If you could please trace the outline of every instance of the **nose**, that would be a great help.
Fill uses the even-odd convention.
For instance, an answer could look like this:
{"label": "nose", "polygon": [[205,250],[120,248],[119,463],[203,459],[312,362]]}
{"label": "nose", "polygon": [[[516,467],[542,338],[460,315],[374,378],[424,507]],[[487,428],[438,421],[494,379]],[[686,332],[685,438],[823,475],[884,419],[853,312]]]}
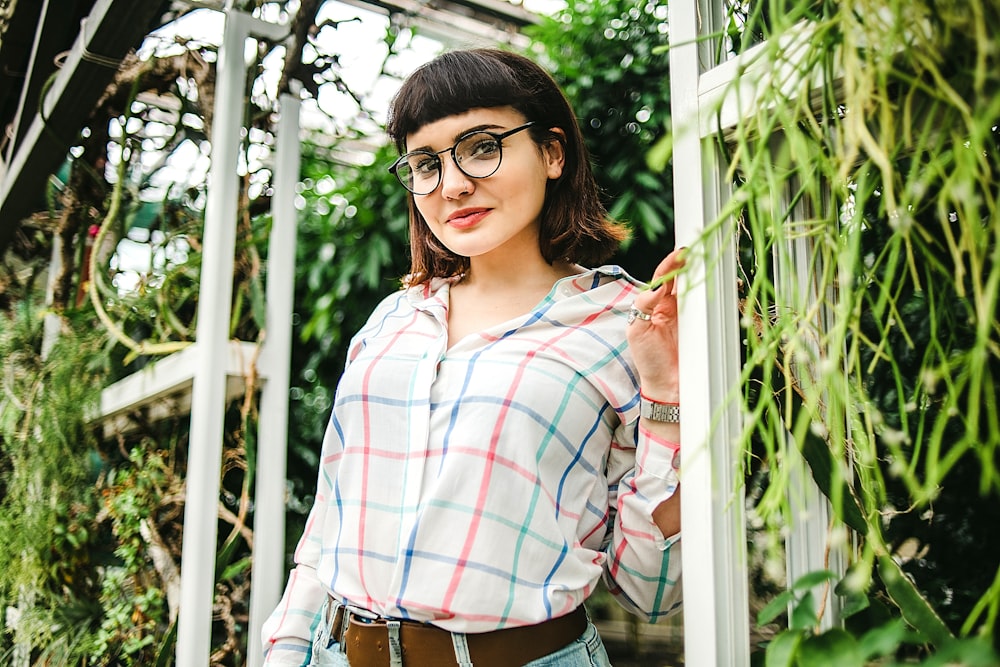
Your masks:
{"label": "nose", "polygon": [[455,199],[463,195],[470,194],[474,189],[474,185],[471,178],[460,170],[454,160],[447,156],[441,160],[441,190],[444,197],[450,199]]}

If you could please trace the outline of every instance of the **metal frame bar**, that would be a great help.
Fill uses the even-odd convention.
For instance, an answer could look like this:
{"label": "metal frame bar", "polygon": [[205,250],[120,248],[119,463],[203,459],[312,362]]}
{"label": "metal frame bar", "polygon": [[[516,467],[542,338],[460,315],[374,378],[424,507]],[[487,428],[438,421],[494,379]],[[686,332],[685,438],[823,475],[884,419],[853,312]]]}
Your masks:
{"label": "metal frame bar", "polygon": [[[13,236],[22,218],[32,210],[32,198],[24,193],[30,193],[52,173],[65,158],[68,148],[116,71],[103,61],[123,58],[129,49],[140,42],[159,7],[159,2],[124,0],[98,0],[82,25],[78,36],[62,68],[47,91],[23,136],[18,132],[16,148],[6,171],[0,179],[0,247],[4,246]],[[19,126],[22,130],[27,123],[19,119]],[[100,62],[96,62],[96,54],[100,54]],[[69,136],[59,134],[68,130]],[[18,116],[26,113],[23,108]]]}
{"label": "metal frame bar", "polygon": [[277,131],[276,164],[274,170],[274,196],[272,200],[272,227],[269,237],[266,294],[266,335],[262,354],[267,356],[272,373],[262,390],[258,434],[257,474],[254,501],[254,541],[250,604],[250,634],[248,644],[248,666],[261,666],[264,658],[260,639],[263,622],[279,602],[284,581],[286,460],[292,335],[292,307],[294,292],[295,252],[297,229],[297,212],[294,202],[300,169],[301,153],[298,133],[301,102],[296,94],[283,94],[280,100],[280,115]]}
{"label": "metal frame bar", "polygon": [[719,216],[725,195],[724,171],[712,132],[702,132],[704,114],[709,111],[698,92],[702,72],[711,62],[710,42],[701,40],[718,21],[718,7],[709,0],[678,1],[669,4],[671,105],[675,137],[673,160],[674,172],[676,236],[679,245],[698,246],[706,252],[692,254],[680,289],[680,371],[682,379],[682,440],[685,453],[681,472],[684,575],[685,664],[697,667],[749,665],[748,581],[739,443],[740,405],[728,395],[740,377],[739,338],[741,334],[737,304],[734,242],[718,233],[706,236],[706,230]]}
{"label": "metal frame bar", "polygon": [[282,26],[265,22],[231,9],[226,15],[225,30],[218,62],[211,158],[208,180],[210,185],[206,209],[196,335],[200,362],[193,379],[191,423],[181,566],[182,580],[176,658],[177,664],[190,667],[209,663],[218,525],[217,507],[219,500],[226,383],[225,354],[229,339],[239,180],[235,167],[238,163],[246,71],[244,48],[246,40],[252,36],[280,39],[287,30]]}
{"label": "metal frame bar", "polygon": [[[830,529],[835,515],[830,502],[821,492],[813,479],[807,464],[790,434],[788,438],[788,459],[782,463],[791,469],[788,497],[792,509],[788,537],[785,543],[787,585],[791,585],[805,575],[814,571],[829,570],[840,576],[845,575],[849,556],[846,546],[831,543]],[[816,242],[813,237],[798,236],[786,239],[783,245],[775,248],[772,259],[779,308],[790,308],[797,313],[809,313],[816,302],[826,299],[836,299],[836,294],[820,294],[810,268]],[[842,605],[832,586],[827,586],[823,592],[826,602],[820,604],[825,611],[820,620],[820,629],[827,630],[840,625]],[[821,308],[814,324],[818,333],[825,330],[835,317],[829,305]],[[792,199],[792,187],[777,194],[775,218],[779,220],[781,211],[787,210]],[[811,219],[816,215],[804,198],[793,211],[793,219]],[[818,335],[811,349],[818,359],[823,354]],[[798,375],[799,369],[796,363],[794,372]],[[813,369],[803,368],[803,372],[808,373]],[[789,614],[793,605],[789,602]]]}

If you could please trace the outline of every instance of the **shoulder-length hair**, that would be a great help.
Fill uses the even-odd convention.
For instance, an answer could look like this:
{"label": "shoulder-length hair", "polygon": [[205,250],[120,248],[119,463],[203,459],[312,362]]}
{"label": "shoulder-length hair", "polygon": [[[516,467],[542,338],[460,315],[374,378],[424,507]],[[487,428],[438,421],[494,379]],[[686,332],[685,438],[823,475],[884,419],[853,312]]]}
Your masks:
{"label": "shoulder-length hair", "polygon": [[[562,176],[548,182],[541,217],[539,240],[542,257],[551,264],[559,259],[584,265],[598,264],[608,259],[627,235],[626,228],[609,219],[594,179],[588,155],[574,112],[558,85],[548,73],[528,58],[498,49],[481,48],[446,52],[415,70],[398,90],[389,107],[387,132],[401,154],[406,151],[406,138],[429,123],[474,109],[504,107],[514,108],[535,125],[528,131],[539,145],[556,139],[564,144],[565,161]],[[436,239],[419,212],[412,194],[409,198],[409,217],[411,268],[405,283],[415,285],[434,277],[451,277],[468,271],[469,259],[451,252]],[[552,132],[552,127],[561,129],[565,136]]]}

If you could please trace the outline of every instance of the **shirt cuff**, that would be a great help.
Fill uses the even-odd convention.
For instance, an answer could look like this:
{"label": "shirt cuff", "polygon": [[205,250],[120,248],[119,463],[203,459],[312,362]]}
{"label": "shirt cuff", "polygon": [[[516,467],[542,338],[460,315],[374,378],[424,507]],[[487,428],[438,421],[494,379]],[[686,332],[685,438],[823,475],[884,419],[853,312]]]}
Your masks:
{"label": "shirt cuff", "polygon": [[301,667],[308,664],[311,652],[311,643],[304,642],[289,638],[273,644],[267,649],[263,667],[294,666]]}
{"label": "shirt cuff", "polygon": [[673,465],[675,454],[680,447],[679,443],[670,441],[652,432],[640,422],[638,428],[639,436],[637,444],[637,464],[643,472],[668,482],[672,485],[676,485],[678,481],[677,475]]}

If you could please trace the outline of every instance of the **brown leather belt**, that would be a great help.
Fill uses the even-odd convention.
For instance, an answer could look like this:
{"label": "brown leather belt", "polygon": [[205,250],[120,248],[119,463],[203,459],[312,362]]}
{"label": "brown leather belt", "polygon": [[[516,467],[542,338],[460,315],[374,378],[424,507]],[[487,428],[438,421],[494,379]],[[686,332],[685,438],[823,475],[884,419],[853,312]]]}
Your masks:
{"label": "brown leather belt", "polygon": [[[588,621],[583,605],[569,614],[534,625],[497,630],[491,632],[465,634],[473,667],[518,667],[559,650],[580,637],[586,629]],[[457,663],[451,632],[432,625],[402,620],[398,629],[404,667],[456,667]],[[385,620],[365,622],[351,615],[344,638],[344,647],[351,667],[390,667],[389,635]],[[331,637],[340,638],[345,614],[344,607],[339,607],[333,623]]]}

